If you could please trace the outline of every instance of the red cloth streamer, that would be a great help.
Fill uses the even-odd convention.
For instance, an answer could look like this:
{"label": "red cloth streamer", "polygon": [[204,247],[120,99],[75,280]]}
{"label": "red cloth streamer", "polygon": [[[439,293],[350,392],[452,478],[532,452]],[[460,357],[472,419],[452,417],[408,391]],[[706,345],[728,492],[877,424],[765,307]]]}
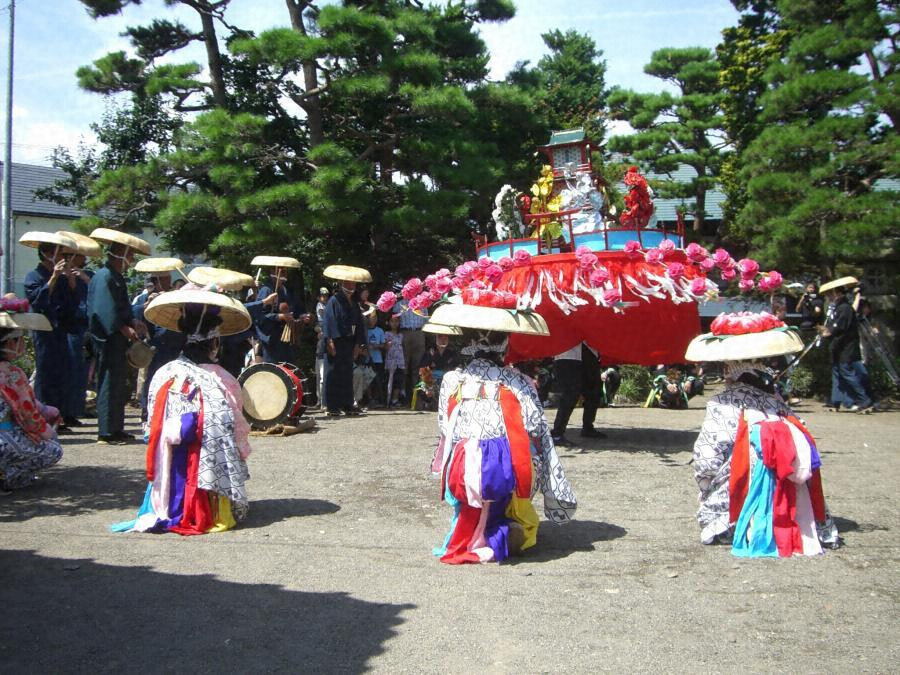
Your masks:
{"label": "red cloth streamer", "polygon": [[760,437],[763,464],[775,471],[776,480],[773,501],[773,524],[774,536],[780,557],[790,557],[795,553],[803,554],[802,535],[796,522],[796,485],[786,477],[794,472],[793,462],[796,456],[796,449],[789,429],[782,421],[760,422]]}
{"label": "red cloth streamer", "polygon": [[464,473],[465,465],[465,448],[461,442],[455,450],[446,473],[446,478],[449,490],[459,501],[460,511],[445,554],[440,558],[441,562],[452,564],[460,564],[474,562],[479,562],[478,555],[468,550],[473,538],[481,516],[482,509],[473,507],[468,505],[465,487]]}
{"label": "red cloth streamer", "polygon": [[751,451],[749,441],[749,429],[743,413],[739,421],[734,444],[732,450],[729,483],[729,520],[730,524],[736,523],[743,507],[748,492],[750,473],[749,452]]}
{"label": "red cloth streamer", "polygon": [[530,440],[522,419],[520,404],[512,391],[505,386],[500,388],[500,403],[504,418],[510,449],[512,466],[516,481],[516,495],[521,498],[530,498],[532,482],[532,467],[530,447]]}
{"label": "red cloth streamer", "polygon": [[[815,469],[807,485],[813,509],[815,520],[822,522],[826,520],[826,513],[825,502],[820,469]],[[790,415],[785,418],[799,428],[806,437],[811,446],[815,446],[815,442],[811,434],[804,424],[794,415]]]}
{"label": "red cloth streamer", "polygon": [[163,427],[165,408],[168,392],[175,379],[169,379],[158,391],[154,403],[154,408],[150,420],[151,425],[149,433],[149,439],[146,452],[146,473],[148,481],[152,482],[155,478],[156,468],[156,450],[158,446]]}
{"label": "red cloth streamer", "polygon": [[199,411],[195,439],[188,449],[183,517],[179,525],[172,527],[171,531],[184,535],[196,535],[206,533],[215,524],[210,503],[210,497],[211,493],[198,487],[199,463],[204,422],[204,407],[201,392],[196,394],[200,399]]}
{"label": "red cloth streamer", "polygon": [[[622,285],[623,302],[637,302],[619,314],[611,308],[596,305],[592,299],[581,293],[589,302],[567,316],[548,298],[546,289],[542,290],[543,298],[536,310],[547,322],[551,334],[546,337],[517,334],[510,334],[507,361],[511,363],[553,356],[584,342],[600,353],[604,364],[628,363],[649,366],[658,364],[683,362],[687,345],[701,331],[697,302],[676,304],[669,299],[650,298],[648,302],[633,294],[623,280]],[[578,266],[575,255],[567,253],[535,257],[529,266],[515,267],[505,272],[498,288],[520,294],[525,292],[532,277],[532,294],[539,271],[548,271],[556,286],[571,292]],[[632,258],[623,252],[602,252],[596,252],[598,262],[609,270],[611,283],[616,286],[623,272],[643,283],[643,270],[664,277],[666,271],[662,265]],[[666,262],[676,261],[686,263],[684,278],[688,280],[704,276],[697,266],[687,263],[682,251],[666,253]]]}

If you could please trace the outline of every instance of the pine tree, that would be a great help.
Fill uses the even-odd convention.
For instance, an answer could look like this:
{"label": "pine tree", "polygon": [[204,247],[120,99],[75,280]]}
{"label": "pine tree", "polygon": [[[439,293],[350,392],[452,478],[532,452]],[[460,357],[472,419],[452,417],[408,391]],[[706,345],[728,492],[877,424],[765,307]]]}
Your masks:
{"label": "pine tree", "polygon": [[788,272],[816,271],[831,276],[836,264],[897,249],[898,206],[896,192],[874,190],[878,178],[898,176],[897,107],[897,55],[898,17],[896,5],[868,0],[796,0],[776,3],[782,25],[791,35],[785,56],[766,69],[767,92],[761,97],[761,130],[744,152],[742,176],[747,185],[747,202],[737,217],[736,231],[749,239],[763,260]]}
{"label": "pine tree", "polygon": [[666,48],[655,51],[643,71],[673,85],[680,93],[641,94],[630,90],[613,89],[609,95],[610,117],[628,121],[636,133],[609,138],[609,149],[629,155],[656,173],[671,174],[682,164],[692,166],[697,175],[687,184],[673,180],[653,181],[662,196],[694,200],[686,205],[686,211],[694,216],[694,231],[703,231],[706,195],[709,189],[716,184],[726,141],[722,132],[722,94],[718,79],[718,65],[709,49],[698,48]]}

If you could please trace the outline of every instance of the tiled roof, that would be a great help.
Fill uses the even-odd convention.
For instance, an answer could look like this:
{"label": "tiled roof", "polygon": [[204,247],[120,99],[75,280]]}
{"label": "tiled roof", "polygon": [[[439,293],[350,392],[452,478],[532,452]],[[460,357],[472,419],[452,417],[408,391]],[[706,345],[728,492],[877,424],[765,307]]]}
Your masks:
{"label": "tiled roof", "polygon": [[553,131],[547,145],[550,146],[574,143],[584,140],[585,136],[585,132],[583,128],[578,128],[574,129]]}
{"label": "tiled roof", "polygon": [[70,219],[74,219],[87,215],[84,211],[74,207],[60,205],[49,201],[37,199],[34,195],[34,191],[39,188],[48,187],[58,180],[67,176],[65,172],[55,168],[13,162],[12,170],[11,208],[14,214],[23,214]]}

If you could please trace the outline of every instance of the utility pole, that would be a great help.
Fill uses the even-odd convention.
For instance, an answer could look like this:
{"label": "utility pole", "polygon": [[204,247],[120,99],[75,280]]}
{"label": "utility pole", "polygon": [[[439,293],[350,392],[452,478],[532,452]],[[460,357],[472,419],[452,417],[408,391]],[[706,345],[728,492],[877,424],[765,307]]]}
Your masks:
{"label": "utility pole", "polygon": [[15,8],[15,0],[10,0],[9,13],[7,90],[6,109],[5,147],[3,166],[2,209],[0,224],[0,293],[5,294],[12,291],[14,272],[12,258],[12,222],[11,195],[12,173],[12,123],[13,101],[14,30]]}

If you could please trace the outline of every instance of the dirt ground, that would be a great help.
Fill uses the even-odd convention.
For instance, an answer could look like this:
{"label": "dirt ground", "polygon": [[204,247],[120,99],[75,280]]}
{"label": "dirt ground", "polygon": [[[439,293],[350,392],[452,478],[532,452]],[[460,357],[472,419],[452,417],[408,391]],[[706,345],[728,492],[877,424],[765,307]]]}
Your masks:
{"label": "dirt ground", "polygon": [[889,672],[900,666],[898,501],[900,412],[864,416],[826,413],[818,403],[797,407],[820,442],[827,499],[846,546],[816,559],[738,560],[725,548],[699,544],[690,451],[703,415],[702,400],[685,412],[623,408],[601,410],[598,423],[608,436],[559,453],[580,502],[576,522],[559,528],[543,521],[537,547],[511,564],[455,567],[440,564],[429,554],[448,528],[449,507],[440,503],[427,467],[436,438],[435,414],[379,411],[359,419],[321,420],[317,431],[288,438],[254,439],[250,483],[251,513],[245,525],[228,533],[198,537],[110,533],[109,524],[133,518],[145,488],[143,446],[108,447],[92,444],[95,428],[64,438],[65,458],[34,487],[0,499],[0,642],[4,672],[218,671],[223,672],[476,672],[708,671]]}

